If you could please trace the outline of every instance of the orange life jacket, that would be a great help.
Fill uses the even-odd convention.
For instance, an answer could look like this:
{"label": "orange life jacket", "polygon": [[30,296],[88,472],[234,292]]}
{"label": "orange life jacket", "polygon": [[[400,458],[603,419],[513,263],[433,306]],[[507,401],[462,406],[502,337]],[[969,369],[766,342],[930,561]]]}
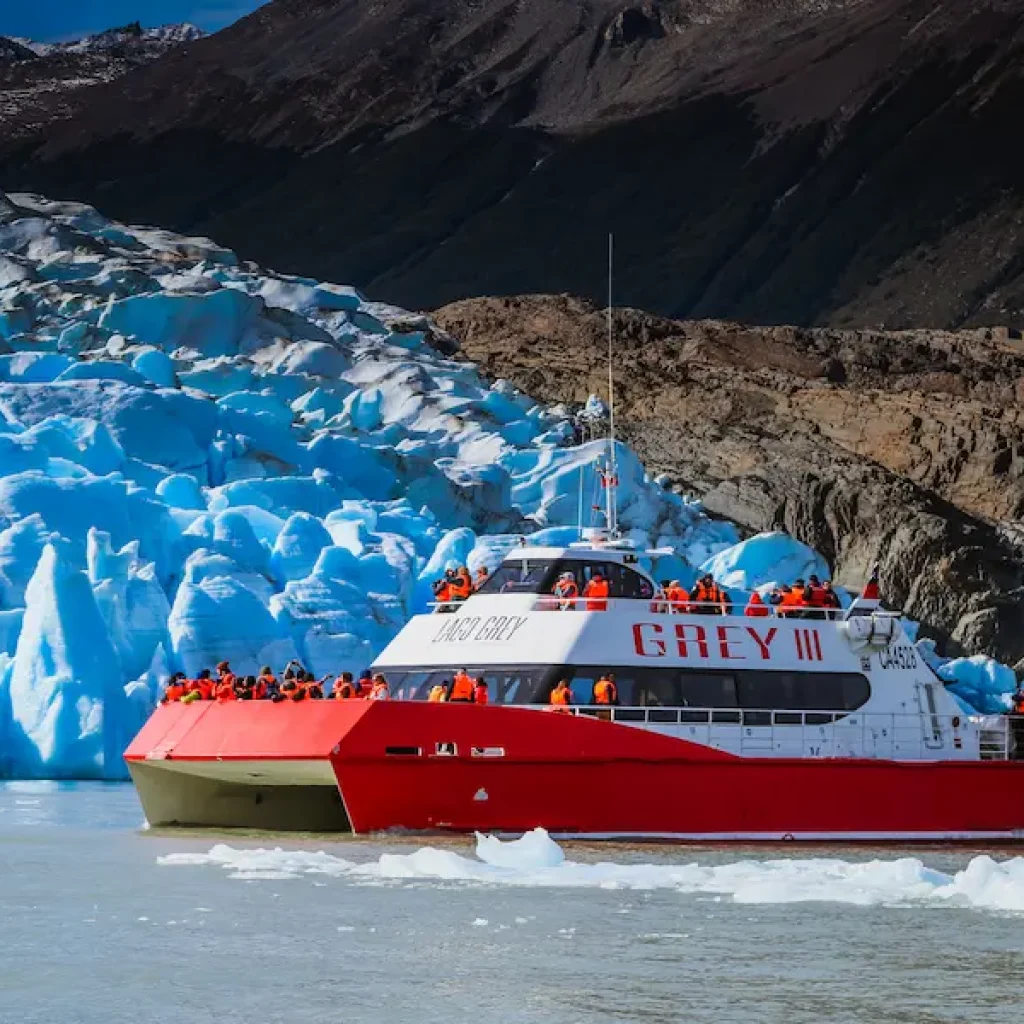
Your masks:
{"label": "orange life jacket", "polygon": [[557,686],[551,693],[549,699],[550,704],[558,706],[569,706],[572,702],[572,690],[568,687]]}
{"label": "orange life jacket", "polygon": [[369,698],[373,690],[374,685],[372,679],[363,677],[357,683],[357,696],[361,698]]}
{"label": "orange life jacket", "polygon": [[196,681],[201,700],[210,700],[214,699],[215,693],[215,685],[212,679],[200,679]]}
{"label": "orange life jacket", "polygon": [[664,593],[669,605],[669,609],[672,613],[679,614],[689,611],[688,604],[691,595],[682,587],[668,587]]}
{"label": "orange life jacket", "polygon": [[460,572],[455,577],[450,586],[450,600],[459,601],[467,599],[473,593],[473,587],[471,579],[468,574]]}
{"label": "orange life jacket", "polygon": [[172,683],[166,687],[163,700],[164,703],[175,702],[180,701],[186,692],[186,687],[180,683]]}
{"label": "orange life jacket", "polygon": [[453,679],[449,701],[472,702],[474,698],[474,691],[475,687],[473,681],[468,675],[461,673],[457,673]]}
{"label": "orange life jacket", "polygon": [[220,679],[216,686],[216,700],[223,702],[237,699],[234,689],[235,681],[234,675],[229,673]]}
{"label": "orange life jacket", "polygon": [[607,599],[609,595],[609,586],[608,581],[604,579],[599,580],[593,579],[587,583],[582,595],[587,599],[586,607],[590,611],[607,611]]}
{"label": "orange life jacket", "polygon": [[725,599],[723,591],[714,583],[709,586],[702,583],[698,583],[692,595],[693,602],[698,606],[699,611],[714,605],[724,606]]}
{"label": "orange life jacket", "polygon": [[485,705],[489,703],[489,694],[487,686],[474,686],[474,701],[479,705]]}
{"label": "orange life jacket", "polygon": [[771,613],[769,607],[765,605],[759,593],[754,590],[744,612],[745,616],[752,617],[768,617]]}
{"label": "orange life jacket", "polygon": [[596,683],[594,687],[594,704],[609,705],[614,704],[617,699],[617,690],[615,685],[612,681],[605,678],[601,678]]}
{"label": "orange life jacket", "polygon": [[339,678],[335,682],[332,689],[332,699],[341,700],[353,699],[356,694],[356,689],[352,683]]}
{"label": "orange life jacket", "polygon": [[819,585],[818,586],[810,585],[810,599],[809,603],[811,607],[818,608],[823,608],[827,606],[827,593],[823,587]]}

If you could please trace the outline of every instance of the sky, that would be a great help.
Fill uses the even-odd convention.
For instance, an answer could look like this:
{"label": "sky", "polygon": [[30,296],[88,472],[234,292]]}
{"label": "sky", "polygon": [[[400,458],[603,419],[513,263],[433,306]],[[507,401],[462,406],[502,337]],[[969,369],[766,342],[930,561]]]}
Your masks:
{"label": "sky", "polygon": [[18,36],[46,42],[66,40],[138,20],[146,27],[188,21],[207,31],[217,31],[260,6],[267,0],[0,0],[0,36]]}

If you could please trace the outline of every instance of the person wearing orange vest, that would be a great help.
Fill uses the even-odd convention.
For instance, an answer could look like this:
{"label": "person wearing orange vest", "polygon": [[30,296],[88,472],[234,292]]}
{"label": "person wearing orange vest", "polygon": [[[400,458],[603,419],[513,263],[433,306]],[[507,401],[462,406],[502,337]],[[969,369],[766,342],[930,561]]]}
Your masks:
{"label": "person wearing orange vest", "polygon": [[331,699],[338,700],[343,700],[354,699],[357,693],[352,673],[348,672],[343,672],[334,682],[331,693]]}
{"label": "person wearing orange vest", "polygon": [[593,695],[593,703],[596,705],[618,705],[618,693],[616,684],[614,674],[609,672],[598,679],[594,686]]}
{"label": "person wearing orange vest", "polygon": [[168,680],[160,703],[169,703],[181,701],[186,696],[187,690],[185,683],[184,673],[174,673]]}
{"label": "person wearing orange vest", "polygon": [[447,569],[443,577],[433,583],[433,591],[436,603],[435,612],[444,613],[454,611],[452,604],[454,600],[453,591],[456,573],[454,569]]}
{"label": "person wearing orange vest", "polygon": [[489,702],[489,692],[487,682],[481,677],[477,677],[474,684],[473,698],[474,702],[479,705],[487,705]]}
{"label": "person wearing orange vest", "polygon": [[669,611],[674,614],[682,614],[689,611],[688,603],[690,599],[690,594],[682,586],[678,580],[673,580],[669,584],[665,592]]}
{"label": "person wearing orange vest", "polygon": [[479,566],[476,572],[473,583],[473,589],[474,593],[479,592],[486,583],[490,575],[486,566]]}
{"label": "person wearing orange vest", "polygon": [[306,691],[302,680],[299,676],[295,675],[290,676],[286,674],[280,688],[280,697],[294,702],[304,700],[306,696]]}
{"label": "person wearing orange vest", "polygon": [[574,610],[576,606],[576,600],[579,596],[579,592],[574,575],[570,572],[564,572],[560,576],[552,591],[554,595],[558,600],[558,610]]}
{"label": "person wearing orange vest", "polygon": [[835,612],[842,609],[842,605],[839,597],[832,585],[831,581],[827,580],[822,583],[823,597],[823,606],[826,610],[826,616],[830,618],[836,618]]}
{"label": "person wearing orange vest", "polygon": [[781,616],[793,618],[803,618],[807,617],[809,593],[803,580],[798,578],[793,585],[783,592],[779,613]]}
{"label": "person wearing orange vest", "polygon": [[718,586],[711,574],[706,574],[697,584],[690,596],[692,604],[690,610],[697,614],[728,614],[729,605],[728,596],[724,590]]}
{"label": "person wearing orange vest", "polygon": [[462,602],[468,599],[472,594],[473,590],[473,586],[469,571],[467,567],[461,566],[456,572],[452,581],[449,585],[449,600],[455,602]]}
{"label": "person wearing orange vest", "polygon": [[560,710],[570,706],[573,702],[573,696],[569,681],[562,678],[551,692],[549,698],[549,704]]}
{"label": "person wearing orange vest", "polygon": [[602,612],[607,610],[607,601],[610,591],[608,582],[599,571],[595,571],[591,579],[586,585],[582,595],[586,599],[585,606],[588,611]]}
{"label": "person wearing orange vest", "polygon": [[237,680],[234,674],[230,670],[228,661],[222,661],[216,666],[218,675],[215,687],[215,696],[218,701],[224,702],[236,699],[235,688]]}
{"label": "person wearing orange vest", "polygon": [[428,702],[446,702],[448,698],[448,691],[451,684],[446,680],[441,683],[435,685],[430,689],[428,697]]}
{"label": "person wearing orange vest", "polygon": [[390,689],[385,677],[381,674],[376,674],[373,679],[373,685],[370,693],[368,699],[373,700],[390,700]]}
{"label": "person wearing orange vest", "polygon": [[373,689],[373,678],[369,669],[362,671],[357,683],[357,697],[365,699],[368,699]]}
{"label": "person wearing orange vest", "polygon": [[197,691],[199,695],[199,699],[204,701],[214,699],[215,693],[215,685],[211,677],[210,669],[202,669],[195,681]]}
{"label": "person wearing orange vest", "polygon": [[743,615],[750,617],[766,617],[770,616],[771,612],[770,608],[765,604],[759,593],[755,589],[752,593]]}
{"label": "person wearing orange vest", "polygon": [[1024,685],[1018,684],[1018,688],[1012,698],[1012,713],[1016,715],[1020,715],[1024,716]]}
{"label": "person wearing orange vest", "polygon": [[448,698],[448,702],[458,702],[469,703],[474,701],[474,685],[473,681],[464,668],[454,675]]}

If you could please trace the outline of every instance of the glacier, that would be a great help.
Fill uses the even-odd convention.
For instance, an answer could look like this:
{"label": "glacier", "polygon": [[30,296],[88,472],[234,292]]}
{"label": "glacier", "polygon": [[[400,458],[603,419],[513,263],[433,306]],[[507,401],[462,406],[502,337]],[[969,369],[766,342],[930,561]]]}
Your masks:
{"label": "glacier", "polygon": [[[298,657],[315,673],[362,670],[431,596],[430,584],[452,562],[493,567],[521,535],[535,545],[576,539],[579,494],[599,491],[598,465],[607,453],[606,441],[575,444],[570,410],[542,405],[503,380],[489,381],[420,315],[368,300],[351,287],[274,273],[246,262],[209,240],[110,222],[89,206],[26,195],[0,196],[0,716],[0,777],[122,778],[121,751],[156,702],[163,676],[178,669],[191,675],[225,658],[242,674]],[[660,553],[647,567],[658,577],[692,580],[698,568],[717,574],[738,599],[753,587],[828,568],[818,555],[781,533],[742,540],[733,525],[707,517],[700,503],[663,488],[625,445],[619,445],[620,523],[631,539]],[[1004,674],[974,662],[945,670],[980,704],[1008,682]],[[595,395],[585,413],[599,421],[605,406]]]}

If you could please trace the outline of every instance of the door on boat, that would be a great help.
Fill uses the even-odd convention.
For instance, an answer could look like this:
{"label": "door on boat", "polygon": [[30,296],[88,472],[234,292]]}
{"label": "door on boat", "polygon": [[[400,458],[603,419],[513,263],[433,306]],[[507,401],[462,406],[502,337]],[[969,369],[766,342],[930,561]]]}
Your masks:
{"label": "door on boat", "polygon": [[917,683],[919,705],[921,710],[921,720],[924,746],[928,749],[939,749],[945,746],[945,739],[942,722],[937,710],[935,695],[934,684],[930,682]]}

